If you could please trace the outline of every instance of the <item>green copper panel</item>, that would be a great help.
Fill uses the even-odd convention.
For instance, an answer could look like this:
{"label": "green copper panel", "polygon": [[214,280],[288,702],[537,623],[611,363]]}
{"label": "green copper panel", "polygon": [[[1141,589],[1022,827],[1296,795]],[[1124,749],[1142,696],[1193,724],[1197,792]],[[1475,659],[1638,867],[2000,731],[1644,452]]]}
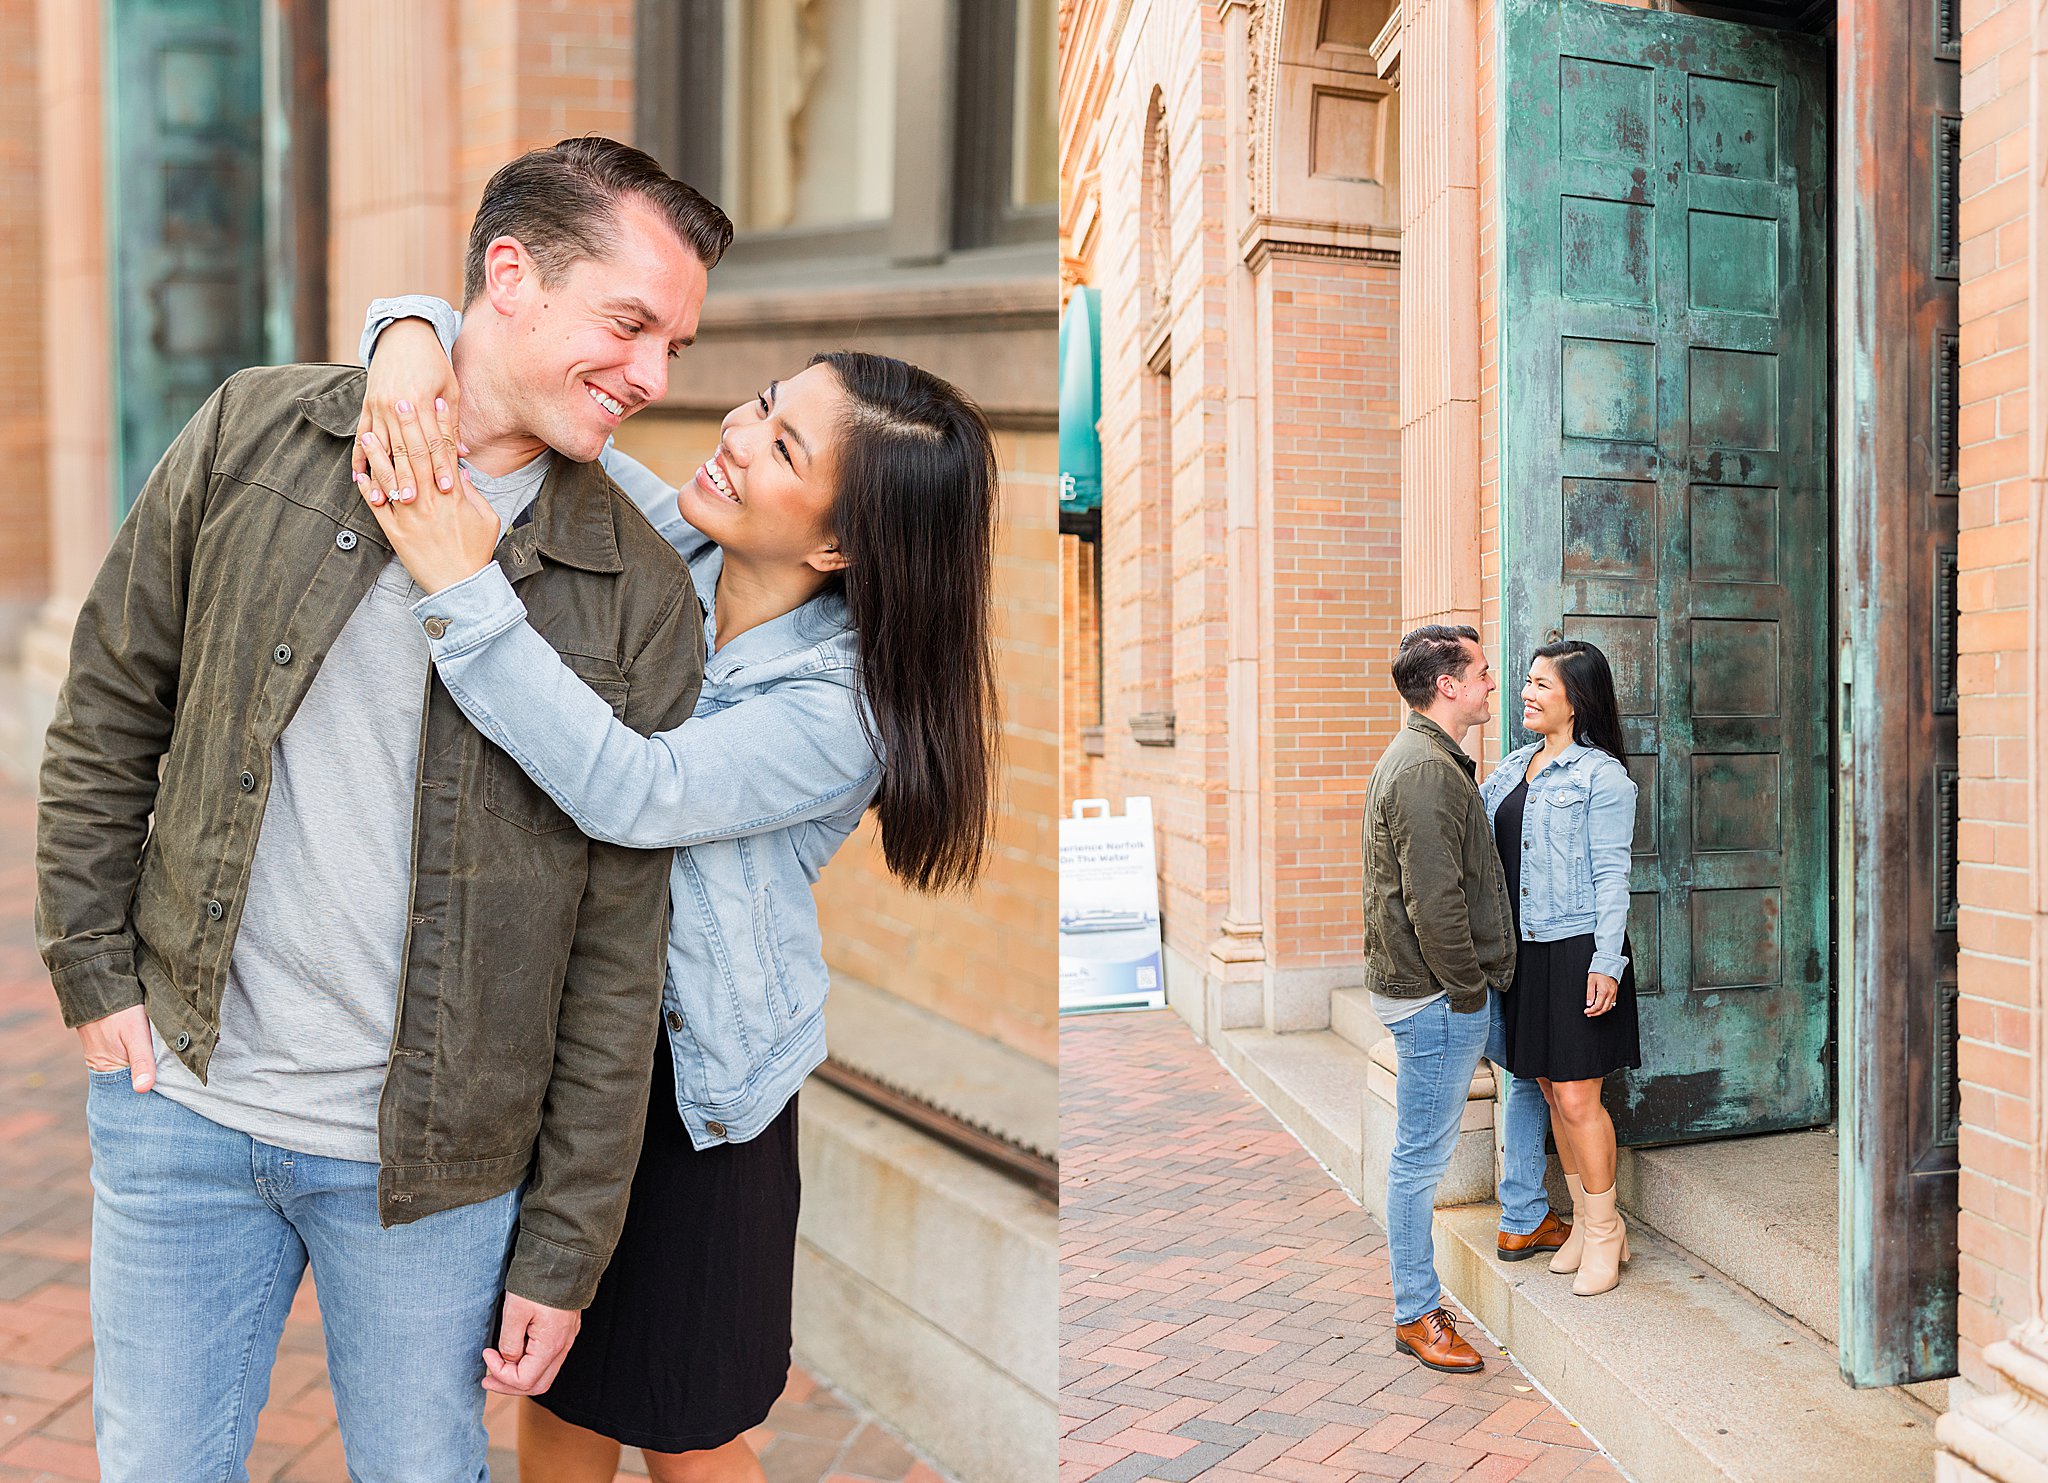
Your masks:
{"label": "green copper panel", "polygon": [[236,370],[266,361],[260,8],[257,0],[105,0],[110,252],[115,349],[117,508],[123,514],[172,439],[215,387]]}
{"label": "green copper panel", "polygon": [[1695,211],[1688,214],[1688,246],[1689,300],[1691,308],[1774,315],[1778,304],[1777,266],[1778,223],[1770,219],[1716,212]]}
{"label": "green copper panel", "polygon": [[[1499,75],[1508,80],[1499,145],[1502,218],[1500,459],[1505,678],[1519,677],[1531,649],[1560,633],[1600,644],[1615,672],[1630,772],[1640,791],[1631,885],[1630,939],[1641,998],[1644,1068],[1609,1080],[1609,1101],[1624,1141],[1638,1144],[1812,1126],[1830,1118],[1828,411],[1827,316],[1828,67],[1821,43],[1809,38],[1587,0],[1505,0]],[[1523,739],[1509,706],[1504,743]]]}

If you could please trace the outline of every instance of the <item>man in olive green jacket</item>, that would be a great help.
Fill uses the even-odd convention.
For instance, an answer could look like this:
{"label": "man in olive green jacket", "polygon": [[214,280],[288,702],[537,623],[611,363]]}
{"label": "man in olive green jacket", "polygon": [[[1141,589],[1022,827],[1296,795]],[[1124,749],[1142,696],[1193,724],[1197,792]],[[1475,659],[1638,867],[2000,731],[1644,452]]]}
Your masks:
{"label": "man in olive green jacket", "polygon": [[[105,1480],[225,1477],[247,1458],[286,1310],[307,1266],[314,1272],[351,1476],[444,1480],[484,1476],[483,1388],[536,1394],[551,1381],[615,1244],[643,1129],[669,921],[666,855],[593,843],[468,722],[433,674],[411,585],[350,478],[364,372],[330,365],[241,371],[215,392],[167,451],[122,527],[76,623],[70,670],[48,738],[38,823],[38,936],[63,1012],[85,1049],[95,1194],[92,1265],[96,1431]],[[585,138],[522,156],[487,185],[470,243],[459,430],[477,486],[508,525],[498,553],[535,626],[629,725],[649,734],[690,716],[703,678],[700,612],[686,567],[593,460],[620,419],[662,396],[668,356],[694,336],[707,276],[732,233],[719,210],[625,145]]]}
{"label": "man in olive green jacket", "polygon": [[[1461,745],[1469,730],[1489,720],[1495,683],[1475,629],[1430,624],[1405,636],[1393,667],[1393,680],[1412,712],[1373,770],[1364,825],[1365,980],[1375,1012],[1394,1040],[1397,1054],[1395,1143],[1388,1176],[1387,1226],[1398,1346],[1431,1368],[1456,1373],[1482,1369],[1481,1357],[1457,1334],[1434,1267],[1431,1224],[1436,1188],[1449,1164],[1473,1075],[1500,1022],[1495,998],[1513,980],[1516,946],[1504,875],[1476,783],[1476,764]],[[1498,1251],[1512,1261],[1562,1245],[1570,1230],[1549,1213],[1541,1194],[1542,1141],[1546,1127],[1539,1089],[1516,1080],[1502,1189],[1504,1220]]]}

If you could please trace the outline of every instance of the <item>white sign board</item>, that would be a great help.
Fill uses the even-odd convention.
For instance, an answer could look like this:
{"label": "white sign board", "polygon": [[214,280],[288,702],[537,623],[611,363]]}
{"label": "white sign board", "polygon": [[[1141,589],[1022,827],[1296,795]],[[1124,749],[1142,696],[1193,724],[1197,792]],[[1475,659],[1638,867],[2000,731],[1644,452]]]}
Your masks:
{"label": "white sign board", "polygon": [[1165,1005],[1153,822],[1149,798],[1128,798],[1124,815],[1111,815],[1106,799],[1079,800],[1059,826],[1059,1005],[1061,1012],[1121,1008],[1157,1008]]}

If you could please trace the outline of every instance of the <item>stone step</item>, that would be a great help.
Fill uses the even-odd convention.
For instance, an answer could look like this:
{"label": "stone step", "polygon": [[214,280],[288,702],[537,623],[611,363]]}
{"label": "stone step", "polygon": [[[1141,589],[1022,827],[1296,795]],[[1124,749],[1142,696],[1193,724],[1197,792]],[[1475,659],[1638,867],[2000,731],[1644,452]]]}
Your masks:
{"label": "stone step", "polygon": [[1838,1226],[1839,1222],[1837,1138],[1830,1130],[1811,1130],[1656,1148],[1620,1150],[1616,1179],[1622,1209],[1730,1279],[1816,1331],[1831,1344],[1839,1343]]}
{"label": "stone step", "polygon": [[[1372,1064],[1365,1052],[1329,1030],[1278,1034],[1262,1029],[1225,1030],[1213,1043],[1220,1058],[1332,1173],[1355,1200],[1362,1197],[1363,1101]],[[1383,1180],[1383,1165],[1372,1177]]]}
{"label": "stone step", "polygon": [[1386,1038],[1387,1033],[1371,1007],[1369,992],[1362,987],[1333,990],[1330,999],[1330,1030],[1360,1049],[1368,1051],[1378,1042]]}
{"label": "stone step", "polygon": [[1617,1290],[1596,1298],[1576,1298],[1569,1278],[1551,1274],[1540,1259],[1506,1265],[1495,1256],[1498,1207],[1475,1204],[1436,1211],[1436,1262],[1447,1287],[1508,1351],[1638,1483],[1806,1483],[1822,1477],[1872,1483],[1922,1483],[1934,1470],[1934,1412],[1898,1390],[1857,1390],[1842,1382],[1833,1347],[1644,1225],[1631,1230],[1632,1259]]}
{"label": "stone step", "polygon": [[[1396,1059],[1393,1042],[1385,1033],[1366,1052],[1333,1030],[1276,1034],[1265,1030],[1227,1030],[1215,1046],[1220,1056],[1313,1154],[1335,1173],[1347,1191],[1383,1224],[1386,1218],[1386,1173],[1394,1146]],[[1482,1061],[1469,1089],[1453,1157],[1438,1190],[1438,1200],[1452,1204],[1490,1198],[1495,1186],[1493,1139],[1494,1080],[1491,1067]]]}

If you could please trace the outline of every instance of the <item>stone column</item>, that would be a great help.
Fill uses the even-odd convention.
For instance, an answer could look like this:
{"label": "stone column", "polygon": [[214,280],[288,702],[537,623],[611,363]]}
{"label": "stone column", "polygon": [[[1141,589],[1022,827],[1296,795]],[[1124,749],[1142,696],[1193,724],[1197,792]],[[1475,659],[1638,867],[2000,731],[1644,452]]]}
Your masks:
{"label": "stone column", "polygon": [[67,0],[39,0],[37,20],[41,66],[38,81],[41,130],[42,279],[44,290],[44,409],[48,434],[48,492],[51,547],[50,595],[23,640],[21,763],[32,772],[40,755],[41,738],[68,666],[69,642],[76,614],[111,541],[115,500],[112,442],[115,420],[103,168],[101,7]]}
{"label": "stone column", "polygon": [[1406,625],[1434,622],[1480,624],[1482,580],[1479,543],[1480,383],[1479,181],[1476,96],[1477,42],[1473,0],[1404,0],[1399,46],[1402,114],[1401,437],[1402,616]]}
{"label": "stone column", "polygon": [[[1217,1002],[1207,1016],[1210,1026],[1238,1024],[1242,1014],[1226,1012],[1223,1003],[1242,1004],[1255,986],[1261,998],[1260,1021],[1270,1028],[1293,1028],[1272,1003],[1262,914],[1263,863],[1261,729],[1260,721],[1262,552],[1261,515],[1270,486],[1261,437],[1259,387],[1268,349],[1260,333],[1252,272],[1237,258],[1227,268],[1225,386],[1225,562],[1228,624],[1225,640],[1225,702],[1228,898],[1218,934],[1209,945],[1206,979]],[[1248,160],[1259,141],[1248,137],[1244,109],[1226,109],[1226,221],[1239,224],[1249,215]],[[1244,0],[1219,0],[1217,8],[1225,36],[1225,77],[1246,77],[1260,62],[1251,53]]]}
{"label": "stone column", "polygon": [[428,291],[459,302],[463,243],[472,202],[456,200],[458,66],[455,0],[354,0],[330,6],[330,215],[332,226],[328,354],[339,362],[355,361],[364,310],[372,297],[406,291]]}

